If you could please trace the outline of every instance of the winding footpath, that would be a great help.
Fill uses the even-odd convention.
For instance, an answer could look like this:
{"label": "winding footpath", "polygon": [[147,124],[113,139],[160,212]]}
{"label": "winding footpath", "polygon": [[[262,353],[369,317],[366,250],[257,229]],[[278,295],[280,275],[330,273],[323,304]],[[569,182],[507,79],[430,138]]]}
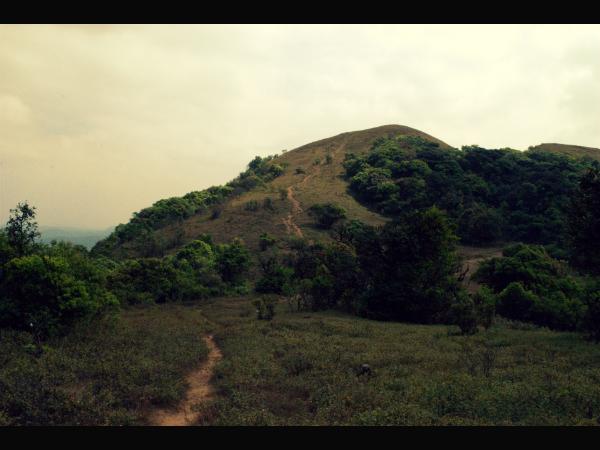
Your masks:
{"label": "winding footpath", "polygon": [[222,358],[222,352],[216,344],[212,335],[207,335],[204,340],[209,350],[208,356],[206,360],[202,365],[187,376],[186,381],[190,386],[183,401],[175,409],[158,409],[151,415],[150,424],[157,426],[188,426],[197,424],[199,417],[199,413],[192,411],[193,406],[203,403],[213,398],[215,394],[214,389],[210,382],[213,375],[215,366]]}
{"label": "winding footpath", "polygon": [[[300,202],[294,197],[294,185],[292,185],[287,188],[287,198],[292,205],[292,210],[282,221],[286,228],[288,235],[293,233],[300,238],[304,237],[302,231],[293,218],[303,212]],[[321,164],[315,166],[311,174],[305,176],[296,186],[302,186],[310,179],[320,173],[321,169]],[[347,138],[336,149],[331,152],[331,156],[334,158],[338,151],[342,149],[346,146]]]}

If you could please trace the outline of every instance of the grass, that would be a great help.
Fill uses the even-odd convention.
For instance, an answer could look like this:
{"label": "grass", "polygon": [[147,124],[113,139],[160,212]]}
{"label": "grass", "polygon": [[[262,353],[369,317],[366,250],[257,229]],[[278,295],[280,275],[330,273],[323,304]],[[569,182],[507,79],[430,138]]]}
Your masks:
{"label": "grass", "polygon": [[[213,332],[223,354],[212,379],[218,396],[211,403],[198,405],[204,425],[597,425],[600,420],[600,347],[573,333],[559,333],[529,325],[502,321],[474,336],[459,336],[454,327],[378,322],[334,312],[292,312],[284,301],[278,303],[273,321],[257,320],[252,296],[215,299],[206,304],[168,305],[122,311],[121,319],[105,320],[48,343],[42,354],[37,354],[27,334],[2,331],[0,343],[0,423],[6,425],[121,425],[144,424],[153,406],[175,405],[185,394],[185,374],[207,357],[207,349],[201,337]],[[370,374],[360,369],[363,364],[369,365]]]}
{"label": "grass", "polygon": [[[457,335],[452,327],[375,322],[338,313],[291,313],[285,304],[279,304],[274,321],[258,321],[248,298],[218,300],[203,311],[216,327],[216,337],[225,357],[217,367],[214,381],[219,393],[218,400],[202,407],[204,424],[219,425],[596,425],[600,420],[600,346],[585,342],[579,334],[554,332],[544,329],[503,322],[486,331],[470,337]],[[369,364],[371,375],[360,375],[361,364]]]}
{"label": "grass", "polygon": [[144,424],[147,412],[153,405],[175,405],[183,396],[187,387],[183,381],[185,373],[200,363],[207,356],[207,349],[202,339],[208,324],[197,309],[169,305],[123,311],[121,315],[98,322],[89,327],[83,327],[66,337],[48,342],[41,353],[37,351],[28,334],[1,330],[0,335],[0,425],[123,425]]}

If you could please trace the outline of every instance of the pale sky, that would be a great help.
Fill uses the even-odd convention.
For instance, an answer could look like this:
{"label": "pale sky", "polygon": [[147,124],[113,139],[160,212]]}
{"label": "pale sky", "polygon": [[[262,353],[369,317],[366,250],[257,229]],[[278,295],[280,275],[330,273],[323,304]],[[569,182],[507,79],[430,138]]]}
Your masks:
{"label": "pale sky", "polygon": [[266,155],[344,132],[388,124],[408,125],[437,137],[454,146],[477,144],[487,147],[510,147],[523,149],[546,141],[600,147],[600,26],[405,25],[359,26],[294,25],[90,26],[0,25],[0,223],[6,223],[9,209],[23,199],[38,207],[39,224],[103,228],[127,221],[132,213],[160,199],[224,183],[236,176],[255,155]]}

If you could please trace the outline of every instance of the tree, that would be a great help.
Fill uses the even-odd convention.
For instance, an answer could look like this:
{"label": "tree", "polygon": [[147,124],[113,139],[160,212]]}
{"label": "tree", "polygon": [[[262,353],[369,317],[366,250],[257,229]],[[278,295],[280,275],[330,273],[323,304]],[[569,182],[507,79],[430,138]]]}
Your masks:
{"label": "tree", "polygon": [[94,276],[80,278],[68,258],[57,256],[34,255],[13,258],[5,267],[2,281],[0,285],[0,325],[30,331],[40,338],[65,333],[78,320],[92,318],[105,309],[118,306],[116,298],[103,287],[90,281]]}
{"label": "tree", "polygon": [[10,210],[11,214],[6,226],[6,233],[9,243],[14,249],[18,256],[23,256],[30,253],[35,243],[35,239],[39,237],[38,226],[35,220],[36,214],[36,208],[31,206],[26,202],[18,203],[16,208]]}
{"label": "tree", "polygon": [[216,247],[217,261],[217,267],[224,281],[230,283],[234,284],[240,281],[242,275],[249,269],[250,263],[250,256],[249,252],[240,239],[236,239],[230,244],[222,244]]}
{"label": "tree", "polygon": [[315,217],[318,225],[322,228],[328,229],[332,227],[334,223],[346,217],[346,213],[345,209],[334,203],[326,203],[322,204],[314,204],[309,209],[309,214]]}
{"label": "tree", "polygon": [[591,273],[600,274],[600,169],[596,167],[589,170],[581,179],[579,185],[572,198],[568,223],[573,265]]}
{"label": "tree", "polygon": [[456,237],[444,213],[434,207],[424,211],[402,215],[398,220],[389,223],[376,233],[361,233],[357,235],[355,243],[361,271],[367,280],[366,289],[360,293],[363,300],[362,314],[376,319],[391,320],[399,320],[423,323],[437,323],[447,321],[450,306],[461,290],[456,277],[458,265],[455,249]]}

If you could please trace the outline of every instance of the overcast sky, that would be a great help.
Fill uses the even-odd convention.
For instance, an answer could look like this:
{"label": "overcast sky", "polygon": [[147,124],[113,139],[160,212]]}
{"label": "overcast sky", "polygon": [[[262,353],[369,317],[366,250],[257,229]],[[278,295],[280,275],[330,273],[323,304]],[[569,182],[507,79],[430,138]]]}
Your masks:
{"label": "overcast sky", "polygon": [[23,199],[38,207],[39,224],[103,228],[127,221],[132,213],[160,199],[223,183],[236,176],[253,156],[270,154],[343,132],[395,123],[419,129],[456,146],[474,144],[522,149],[545,141],[600,147],[600,26],[475,26],[471,25],[435,26],[251,26],[82,26],[0,25],[0,222],[6,222],[9,209]]}

